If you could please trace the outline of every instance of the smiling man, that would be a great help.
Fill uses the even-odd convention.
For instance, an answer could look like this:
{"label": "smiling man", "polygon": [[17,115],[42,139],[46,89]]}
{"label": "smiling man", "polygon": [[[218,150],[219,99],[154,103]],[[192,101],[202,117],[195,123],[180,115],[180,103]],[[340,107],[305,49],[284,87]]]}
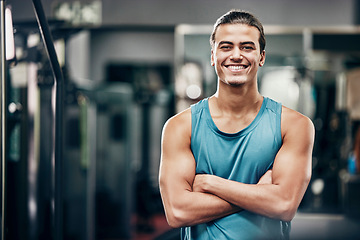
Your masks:
{"label": "smiling man", "polygon": [[218,19],[211,36],[211,63],[214,67],[218,77],[218,88],[214,95],[199,102],[168,120],[163,129],[162,142],[162,150],[159,181],[164,208],[169,225],[176,228],[181,227],[182,239],[287,239],[290,231],[290,222],[294,216],[307,187],[311,176],[311,163],[314,134],[313,124],[308,118],[268,98],[264,97],[258,92],[257,79],[258,68],[265,63],[265,39],[262,24],[250,13],[233,9]]}

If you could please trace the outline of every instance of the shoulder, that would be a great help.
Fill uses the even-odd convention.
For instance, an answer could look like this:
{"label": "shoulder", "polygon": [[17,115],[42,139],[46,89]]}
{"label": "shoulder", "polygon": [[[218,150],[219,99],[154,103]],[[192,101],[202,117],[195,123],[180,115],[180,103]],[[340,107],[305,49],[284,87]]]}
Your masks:
{"label": "shoulder", "polygon": [[167,134],[171,134],[171,135],[179,137],[184,136],[190,136],[191,134],[191,108],[189,108],[175,115],[167,120],[163,128],[163,137]]}
{"label": "shoulder", "polygon": [[294,127],[296,126],[300,127],[313,127],[313,124],[311,120],[306,116],[296,111],[291,109],[284,106],[282,106],[282,123],[284,126],[291,125]]}
{"label": "shoulder", "polygon": [[284,106],[282,106],[281,126],[281,130],[283,138],[287,136],[307,137],[312,138],[314,137],[314,132],[315,132],[313,123],[312,122],[308,117],[296,111],[291,109]]}

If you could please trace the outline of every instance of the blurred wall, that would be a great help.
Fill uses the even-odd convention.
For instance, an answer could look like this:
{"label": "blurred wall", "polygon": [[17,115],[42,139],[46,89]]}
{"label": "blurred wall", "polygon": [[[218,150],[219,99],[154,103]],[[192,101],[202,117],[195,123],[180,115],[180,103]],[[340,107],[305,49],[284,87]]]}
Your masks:
{"label": "blurred wall", "polygon": [[[304,0],[300,1],[294,0],[244,0],[240,1],[236,0],[221,1],[217,0],[184,0],[180,1],[170,0],[102,0],[102,30],[96,30],[97,27],[91,29],[91,33],[83,33],[74,37],[68,45],[68,52],[69,70],[75,81],[81,84],[81,79],[87,79],[102,83],[104,79],[104,67],[109,61],[152,62],[172,62],[174,58],[174,26],[185,23],[192,24],[213,24],[220,15],[233,8],[241,8],[255,13],[265,25],[304,26],[343,26],[354,25],[358,18],[359,0]],[[14,22],[22,22],[35,19],[31,0],[7,0],[6,3],[12,5]],[[73,0],[42,0],[45,13],[50,20],[53,16],[52,9],[57,2],[77,2]],[[92,2],[96,0],[76,0],[83,3]]]}
{"label": "blurred wall", "polygon": [[[244,0],[240,1],[236,0],[221,1],[217,0],[184,0],[180,1],[170,0],[102,0],[102,27],[102,31],[96,31],[96,27],[92,29],[91,33],[83,33],[73,37],[72,43],[68,45],[68,52],[69,70],[75,81],[79,79],[88,79],[98,82],[104,81],[104,66],[110,61],[122,61],[139,62],[143,61],[162,62],[172,62],[174,58],[174,44],[173,29],[176,25],[185,23],[192,24],[213,24],[216,18],[232,8],[241,8],[255,13],[265,25],[304,26],[345,26],[357,24],[358,18],[359,0],[304,0],[300,1],[294,0]],[[14,22],[22,22],[35,19],[31,0],[6,0],[7,4],[12,5]],[[73,0],[42,0],[45,13],[50,20],[53,16],[52,9],[57,2],[77,2]],[[83,3],[92,2],[96,0],[76,0]],[[157,27],[159,29],[151,29]]]}
{"label": "blurred wall", "polygon": [[[183,23],[198,24],[206,24],[213,23],[217,17],[221,15],[230,9],[237,8],[248,10],[254,13],[262,20],[263,24],[286,25],[351,25],[358,20],[357,12],[358,8],[354,7],[358,1],[356,0],[304,0],[300,1],[296,0],[244,0],[240,1],[236,0],[229,0],[225,1],[215,0],[184,0],[180,1],[170,0],[102,0],[103,16],[103,25],[110,25],[128,24],[143,25],[175,25]],[[26,20],[35,18],[32,11],[32,0],[7,0],[6,2],[12,5],[14,10],[14,21]],[[42,0],[45,12],[48,17],[52,16],[52,7],[54,3],[61,1],[57,0]],[[80,0],[80,2],[93,2],[90,0]],[[76,0],[65,0],[64,1],[73,2]]]}
{"label": "blurred wall", "polygon": [[171,30],[169,32],[165,32],[154,30],[137,31],[115,30],[104,30],[100,31],[93,31],[92,34],[90,47],[92,50],[91,56],[90,75],[92,79],[97,81],[102,79],[105,75],[104,69],[106,64],[110,62],[115,62],[150,63],[172,63],[174,58],[174,45],[173,34]]}

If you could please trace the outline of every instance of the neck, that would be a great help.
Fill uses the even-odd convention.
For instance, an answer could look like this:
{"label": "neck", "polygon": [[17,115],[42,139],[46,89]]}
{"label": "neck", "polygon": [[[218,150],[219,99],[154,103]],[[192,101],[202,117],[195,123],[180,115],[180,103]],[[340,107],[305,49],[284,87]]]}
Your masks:
{"label": "neck", "polygon": [[236,115],[240,116],[249,112],[250,111],[257,111],[261,106],[263,98],[258,91],[257,82],[252,85],[247,84],[236,86],[230,86],[219,81],[217,90],[213,97],[213,101],[215,102],[215,108],[221,111],[223,114]]}

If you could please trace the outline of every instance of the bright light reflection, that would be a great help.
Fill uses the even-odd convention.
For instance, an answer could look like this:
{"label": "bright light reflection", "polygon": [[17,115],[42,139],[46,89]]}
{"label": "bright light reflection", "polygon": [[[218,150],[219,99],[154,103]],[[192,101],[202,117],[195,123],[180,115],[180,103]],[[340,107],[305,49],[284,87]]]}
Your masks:
{"label": "bright light reflection", "polygon": [[201,88],[198,86],[194,84],[190,85],[186,88],[186,95],[191,99],[196,99],[200,97],[201,95]]}
{"label": "bright light reflection", "polygon": [[13,27],[11,11],[9,7],[7,7],[5,11],[5,31],[6,31],[5,35],[6,39],[6,60],[11,60],[15,58],[15,48],[13,31]]}

